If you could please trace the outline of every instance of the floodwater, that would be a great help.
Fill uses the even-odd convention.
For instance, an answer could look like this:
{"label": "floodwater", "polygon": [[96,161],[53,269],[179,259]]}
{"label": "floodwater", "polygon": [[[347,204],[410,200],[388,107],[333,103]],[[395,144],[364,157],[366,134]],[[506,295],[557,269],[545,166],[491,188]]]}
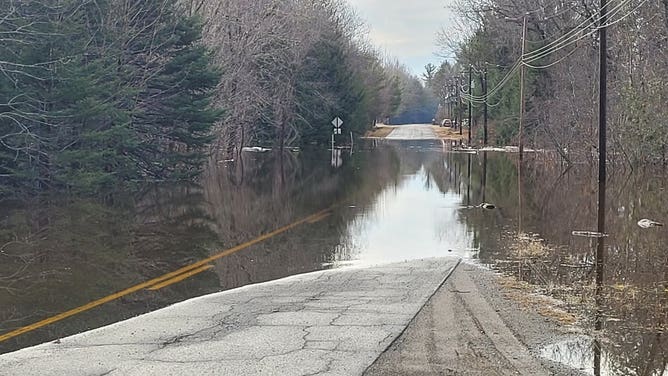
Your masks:
{"label": "floodwater", "polygon": [[[53,316],[231,249],[230,254],[212,261],[202,272],[158,290],[143,289],[0,343],[2,353],[111,323],[196,296],[315,270],[451,255],[459,256],[509,274],[564,302],[564,308],[577,317],[584,333],[596,339],[597,352],[577,338],[574,344],[545,348],[544,356],[599,375],[660,375],[667,372],[668,342],[665,338],[668,301],[668,234],[666,227],[642,229],[635,224],[640,218],[668,221],[666,171],[640,171],[611,174],[609,181],[603,287],[596,290],[596,239],[572,236],[572,232],[596,230],[597,189],[596,166],[581,165],[564,172],[564,166],[541,155],[529,155],[519,170],[516,156],[502,153],[459,154],[429,142],[369,144],[351,154],[348,150],[272,153],[244,153],[241,160],[213,163],[199,185],[152,186],[133,197],[115,197],[104,201],[57,198],[0,203],[0,335]],[[325,209],[331,209],[288,228],[283,227]],[[566,353],[579,364],[551,356]],[[489,210],[477,206],[485,201],[497,207]]]}

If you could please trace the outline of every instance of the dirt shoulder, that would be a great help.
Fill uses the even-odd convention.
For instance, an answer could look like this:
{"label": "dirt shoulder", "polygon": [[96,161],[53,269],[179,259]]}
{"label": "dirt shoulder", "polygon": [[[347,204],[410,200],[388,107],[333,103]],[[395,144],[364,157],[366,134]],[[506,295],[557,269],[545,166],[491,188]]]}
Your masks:
{"label": "dirt shoulder", "polygon": [[570,328],[557,318],[542,315],[529,309],[516,299],[508,297],[508,288],[502,285],[497,274],[472,265],[462,264],[451,277],[435,294],[412,321],[405,331],[376,361],[366,372],[366,376],[390,375],[582,375],[577,371],[542,359],[539,355],[542,346],[559,341],[569,332]]}
{"label": "dirt shoulder", "polygon": [[448,127],[432,126],[435,133],[438,137],[444,140],[468,140],[468,130],[463,130],[462,134],[460,135],[458,130],[453,128]]}
{"label": "dirt shoulder", "polygon": [[388,136],[396,127],[395,126],[391,126],[380,124],[376,125],[374,128],[366,132],[364,138],[384,138]]}

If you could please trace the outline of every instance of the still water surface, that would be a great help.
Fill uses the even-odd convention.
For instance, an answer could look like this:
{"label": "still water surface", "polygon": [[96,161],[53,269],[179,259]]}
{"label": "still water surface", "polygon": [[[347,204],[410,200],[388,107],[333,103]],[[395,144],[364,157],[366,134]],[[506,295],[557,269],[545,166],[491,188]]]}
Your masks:
{"label": "still water surface", "polygon": [[[567,309],[578,317],[585,333],[593,328],[596,312],[604,312],[605,325],[600,344],[605,375],[661,375],[666,369],[668,343],[664,337],[667,316],[668,236],[663,228],[641,229],[635,224],[639,218],[668,219],[666,174],[662,171],[641,171],[613,174],[608,185],[608,229],[602,307],[595,307],[595,240],[572,237],[573,230],[592,230],[596,223],[596,166],[580,166],[564,171],[564,166],[530,155],[520,171],[514,156],[501,153],[457,154],[428,143],[383,144],[332,158],[329,151],[271,154],[244,154],[241,161],[214,163],[198,185],[148,187],[138,196],[110,201],[53,199],[0,203],[0,335],[195,262],[331,206],[333,214],[299,226],[212,263],[212,269],[157,291],[141,290],[81,314],[1,343],[1,353],[90,329],[192,297],[315,270],[448,255],[456,255],[512,275],[565,302]],[[595,356],[577,341],[573,356],[593,370]],[[475,207],[484,201],[497,205],[493,211]]]}

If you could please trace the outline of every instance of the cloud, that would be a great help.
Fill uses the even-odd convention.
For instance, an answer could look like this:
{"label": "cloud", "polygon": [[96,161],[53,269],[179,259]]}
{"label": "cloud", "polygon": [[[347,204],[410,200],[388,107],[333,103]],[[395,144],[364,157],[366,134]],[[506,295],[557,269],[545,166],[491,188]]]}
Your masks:
{"label": "cloud", "polygon": [[407,65],[414,74],[420,74],[427,63],[437,64],[442,60],[433,54],[437,51],[436,36],[439,30],[450,22],[451,11],[447,7],[450,0],[347,0],[369,24],[370,32],[369,37],[375,45]]}

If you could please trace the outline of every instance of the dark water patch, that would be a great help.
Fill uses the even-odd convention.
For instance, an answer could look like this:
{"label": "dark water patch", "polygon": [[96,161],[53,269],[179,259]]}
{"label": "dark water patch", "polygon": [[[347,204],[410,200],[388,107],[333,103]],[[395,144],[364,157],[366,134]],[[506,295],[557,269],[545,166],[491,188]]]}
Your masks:
{"label": "dark water patch", "polygon": [[[654,358],[648,363],[639,363],[640,358],[639,354],[629,353],[620,356],[620,351],[614,348],[615,344],[585,336],[579,336],[545,347],[541,352],[542,356],[552,361],[563,364],[593,376],[613,376],[636,375],[659,376],[668,374],[668,369],[664,360]],[[655,342],[645,345],[656,350],[656,346],[661,346],[660,338],[656,338]],[[643,344],[638,342],[637,347],[642,348]],[[653,353],[658,355],[657,350]]]}

